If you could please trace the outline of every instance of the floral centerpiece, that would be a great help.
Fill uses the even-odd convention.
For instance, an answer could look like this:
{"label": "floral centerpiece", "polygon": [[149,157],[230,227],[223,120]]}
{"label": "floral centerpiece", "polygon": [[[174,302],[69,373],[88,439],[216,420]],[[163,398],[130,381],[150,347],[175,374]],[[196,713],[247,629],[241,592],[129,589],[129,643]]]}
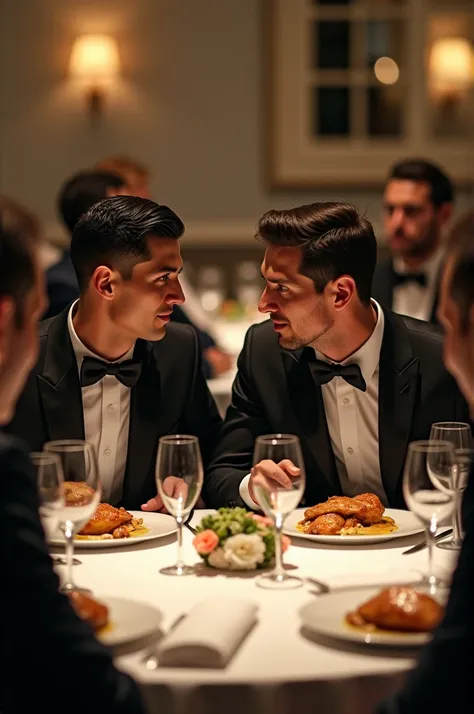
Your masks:
{"label": "floral centerpiece", "polygon": [[[266,568],[273,563],[275,552],[275,533],[271,519],[248,511],[243,508],[220,508],[217,512],[204,517],[197,529],[197,533],[193,541],[193,545],[200,556],[208,566],[218,569],[239,570],[249,570]],[[282,551],[287,550],[291,540],[283,534],[282,539]]]}

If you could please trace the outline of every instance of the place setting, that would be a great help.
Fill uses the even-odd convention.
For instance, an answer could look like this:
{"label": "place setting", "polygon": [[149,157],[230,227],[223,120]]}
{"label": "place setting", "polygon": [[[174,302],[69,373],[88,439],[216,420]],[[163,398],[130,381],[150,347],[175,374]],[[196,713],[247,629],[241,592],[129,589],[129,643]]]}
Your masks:
{"label": "place setting", "polygon": [[[298,437],[290,434],[269,434],[255,438],[253,464],[269,459],[278,464],[287,459],[298,468],[289,490],[274,481],[256,480],[255,494],[262,511],[256,512],[237,507],[206,511],[194,510],[203,485],[203,471],[198,439],[183,434],[160,438],[155,471],[157,490],[170,515],[125,510],[100,501],[102,492],[95,454],[86,442],[50,442],[41,454],[33,455],[41,503],[41,517],[51,546],[65,546],[68,569],[61,589],[68,593],[77,612],[93,626],[98,638],[118,656],[135,653],[135,666],[150,671],[171,669],[224,670],[252,632],[258,637],[259,610],[277,602],[278,592],[306,588],[309,599],[299,597],[293,601],[302,639],[333,648],[352,647],[377,651],[385,648],[400,656],[424,645],[442,616],[449,588],[448,580],[433,573],[431,552],[440,526],[444,525],[443,537],[454,508],[460,477],[453,465],[464,463],[451,442],[437,439],[409,444],[403,479],[403,493],[410,511],[386,508],[373,492],[354,497],[335,496],[305,509],[298,507],[305,489],[305,468]],[[75,584],[72,564],[75,552],[99,552],[105,558],[121,545],[142,547],[171,535],[177,540],[176,563],[166,564],[158,557],[154,569],[162,589],[170,576],[195,578],[196,584],[203,579],[222,584],[202,592],[204,597],[183,597],[180,614],[165,628],[167,599],[140,592],[140,598],[107,594],[101,586],[92,592]],[[429,563],[428,573],[423,573],[407,559],[407,568],[364,578],[362,572],[326,579],[318,565],[318,552],[301,546],[323,544],[342,554],[362,545],[375,554],[391,541],[396,542],[425,533]],[[222,585],[236,577],[243,581],[234,595]],[[248,588],[257,587],[262,590],[262,598]],[[289,563],[284,564],[284,556],[291,547]]]}
{"label": "place setting", "polygon": [[[407,576],[394,575],[386,586],[348,586],[329,588],[323,582],[318,589],[318,580],[313,581],[321,596],[303,607],[300,614],[303,627],[314,635],[334,640],[371,647],[400,648],[420,647],[430,640],[432,632],[441,620],[449,592],[449,579],[437,574],[433,567],[433,552],[438,525],[446,523],[456,506],[456,494],[460,490],[458,469],[465,461],[465,455],[456,451],[451,442],[434,438],[428,441],[413,442],[409,445],[403,478],[403,492],[412,517],[424,525],[426,543],[428,554],[428,570],[420,574],[415,582],[408,582]],[[447,537],[444,529],[441,537]]]}

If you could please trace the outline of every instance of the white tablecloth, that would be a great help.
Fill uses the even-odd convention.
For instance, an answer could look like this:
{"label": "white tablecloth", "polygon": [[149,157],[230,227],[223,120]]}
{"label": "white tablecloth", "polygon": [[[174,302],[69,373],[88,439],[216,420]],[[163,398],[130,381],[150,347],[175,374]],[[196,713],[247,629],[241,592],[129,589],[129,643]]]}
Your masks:
{"label": "white tablecloth", "polygon": [[[254,582],[256,575],[230,573],[228,577],[210,572],[180,578],[162,575],[158,569],[175,562],[177,541],[173,537],[111,550],[81,551],[76,552],[83,564],[73,569],[78,584],[91,588],[96,596],[106,595],[130,598],[155,605],[163,614],[165,630],[195,603],[215,595],[240,597],[252,600],[259,605],[258,623],[225,670],[208,670],[163,668],[150,672],[141,664],[142,652],[118,658],[117,664],[133,675],[141,686],[151,714],[179,714],[186,711],[195,714],[253,714],[259,712],[282,714],[313,711],[319,714],[369,714],[378,701],[401,684],[404,672],[413,666],[413,652],[378,650],[347,644],[334,645],[302,632],[298,613],[301,607],[316,597],[314,588],[306,584],[299,589],[279,591],[260,589]],[[297,575],[312,576],[332,585],[395,582],[418,578],[427,564],[427,550],[405,557],[401,552],[420,538],[412,537],[370,547],[336,547],[295,539],[285,556],[285,564],[295,566]],[[435,564],[446,572],[451,570],[456,559],[447,551],[436,549]],[[193,535],[185,528],[184,535],[186,560],[189,564],[199,561],[191,544]],[[199,521],[204,512],[197,512],[193,522]]]}

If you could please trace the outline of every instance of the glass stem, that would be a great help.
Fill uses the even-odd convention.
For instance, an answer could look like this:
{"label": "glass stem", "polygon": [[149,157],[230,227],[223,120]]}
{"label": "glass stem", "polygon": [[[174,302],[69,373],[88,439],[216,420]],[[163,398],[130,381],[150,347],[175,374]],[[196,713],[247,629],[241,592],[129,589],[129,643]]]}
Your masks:
{"label": "glass stem", "polygon": [[183,555],[183,516],[177,516],[176,519],[178,531],[177,529],[177,561],[176,566],[178,570],[182,570],[184,566]]}
{"label": "glass stem", "polygon": [[283,564],[282,559],[282,551],[281,540],[282,532],[283,520],[281,516],[277,516],[275,522],[275,566],[274,573],[277,578],[283,578],[284,574]]}
{"label": "glass stem", "polygon": [[67,580],[64,586],[64,589],[71,590],[75,590],[75,585],[73,579],[73,569],[74,547],[74,531],[72,522],[68,521],[67,520],[64,532],[66,542],[65,545],[67,572]]}
{"label": "glass stem", "polygon": [[435,537],[437,529],[437,523],[435,519],[432,519],[429,526],[426,531],[426,540],[428,547],[428,583],[431,591],[432,590],[436,589],[436,576],[434,575],[433,568],[434,551],[435,543]]}
{"label": "glass stem", "polygon": [[457,490],[455,493],[455,506],[453,516],[453,520],[452,524],[453,528],[453,533],[452,540],[459,543],[462,539],[462,491]]}

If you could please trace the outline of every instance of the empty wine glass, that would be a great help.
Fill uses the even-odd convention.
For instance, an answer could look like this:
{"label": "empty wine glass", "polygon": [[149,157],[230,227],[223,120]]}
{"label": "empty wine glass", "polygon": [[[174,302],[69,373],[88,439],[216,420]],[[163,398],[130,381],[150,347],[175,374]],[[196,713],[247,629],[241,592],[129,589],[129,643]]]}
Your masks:
{"label": "empty wine glass", "polygon": [[409,444],[403,478],[403,491],[405,500],[409,508],[425,526],[429,557],[427,574],[423,579],[424,584],[428,585],[430,592],[435,592],[438,586],[444,585],[443,581],[435,576],[433,569],[434,540],[439,524],[451,516],[454,505],[454,499],[453,492],[447,489],[442,490],[436,487],[436,483],[448,481],[451,477],[454,460],[454,446],[448,442],[431,440],[429,441],[416,441]]}
{"label": "empty wine glass", "polygon": [[258,436],[255,442],[253,461],[254,466],[260,462],[267,459],[279,464],[284,460],[288,460],[299,469],[299,474],[291,479],[291,488],[285,488],[274,480],[260,479],[253,487],[258,502],[265,514],[273,521],[275,530],[275,568],[271,573],[261,576],[256,583],[261,587],[270,588],[293,588],[298,587],[302,584],[302,580],[296,576],[288,575],[283,569],[281,539],[284,521],[291,512],[297,508],[303,495],[305,487],[305,471],[303,458],[298,437],[293,435],[277,434]]}
{"label": "empty wine glass", "polygon": [[[462,534],[462,494],[467,482],[467,476],[465,473],[465,469],[461,469],[457,462],[456,454],[461,450],[469,449],[472,445],[472,436],[470,424],[459,422],[439,422],[432,425],[430,437],[431,440],[450,442],[453,446],[455,451],[453,469],[449,483],[445,483],[444,486],[453,490],[454,500],[454,506],[452,522],[453,534],[451,538],[444,540],[438,544],[438,547],[450,550],[460,550],[463,541]],[[436,484],[442,488],[444,484]]]}
{"label": "empty wine glass", "polygon": [[174,435],[160,437],[156,465],[156,481],[158,492],[167,510],[175,517],[178,529],[178,549],[176,565],[165,567],[159,571],[167,575],[186,575],[194,573],[194,568],[184,564],[182,552],[182,532],[185,519],[189,514],[199,498],[203,483],[203,469],[198,438],[190,435]]}
{"label": "empty wine glass", "polygon": [[49,454],[56,454],[61,462],[64,479],[65,503],[60,516],[59,526],[65,537],[65,542],[67,566],[67,580],[61,588],[62,593],[80,590],[74,582],[73,575],[74,541],[75,536],[93,515],[99,503],[102,492],[95,452],[91,444],[82,440],[61,440],[48,442],[44,446],[44,451]]}
{"label": "empty wine glass", "polygon": [[37,452],[30,453],[30,458],[36,472],[37,489],[39,498],[39,516],[46,536],[46,540],[50,540],[56,532],[59,525],[60,518],[65,504],[64,487],[64,482],[61,461],[58,455],[53,453]]}

